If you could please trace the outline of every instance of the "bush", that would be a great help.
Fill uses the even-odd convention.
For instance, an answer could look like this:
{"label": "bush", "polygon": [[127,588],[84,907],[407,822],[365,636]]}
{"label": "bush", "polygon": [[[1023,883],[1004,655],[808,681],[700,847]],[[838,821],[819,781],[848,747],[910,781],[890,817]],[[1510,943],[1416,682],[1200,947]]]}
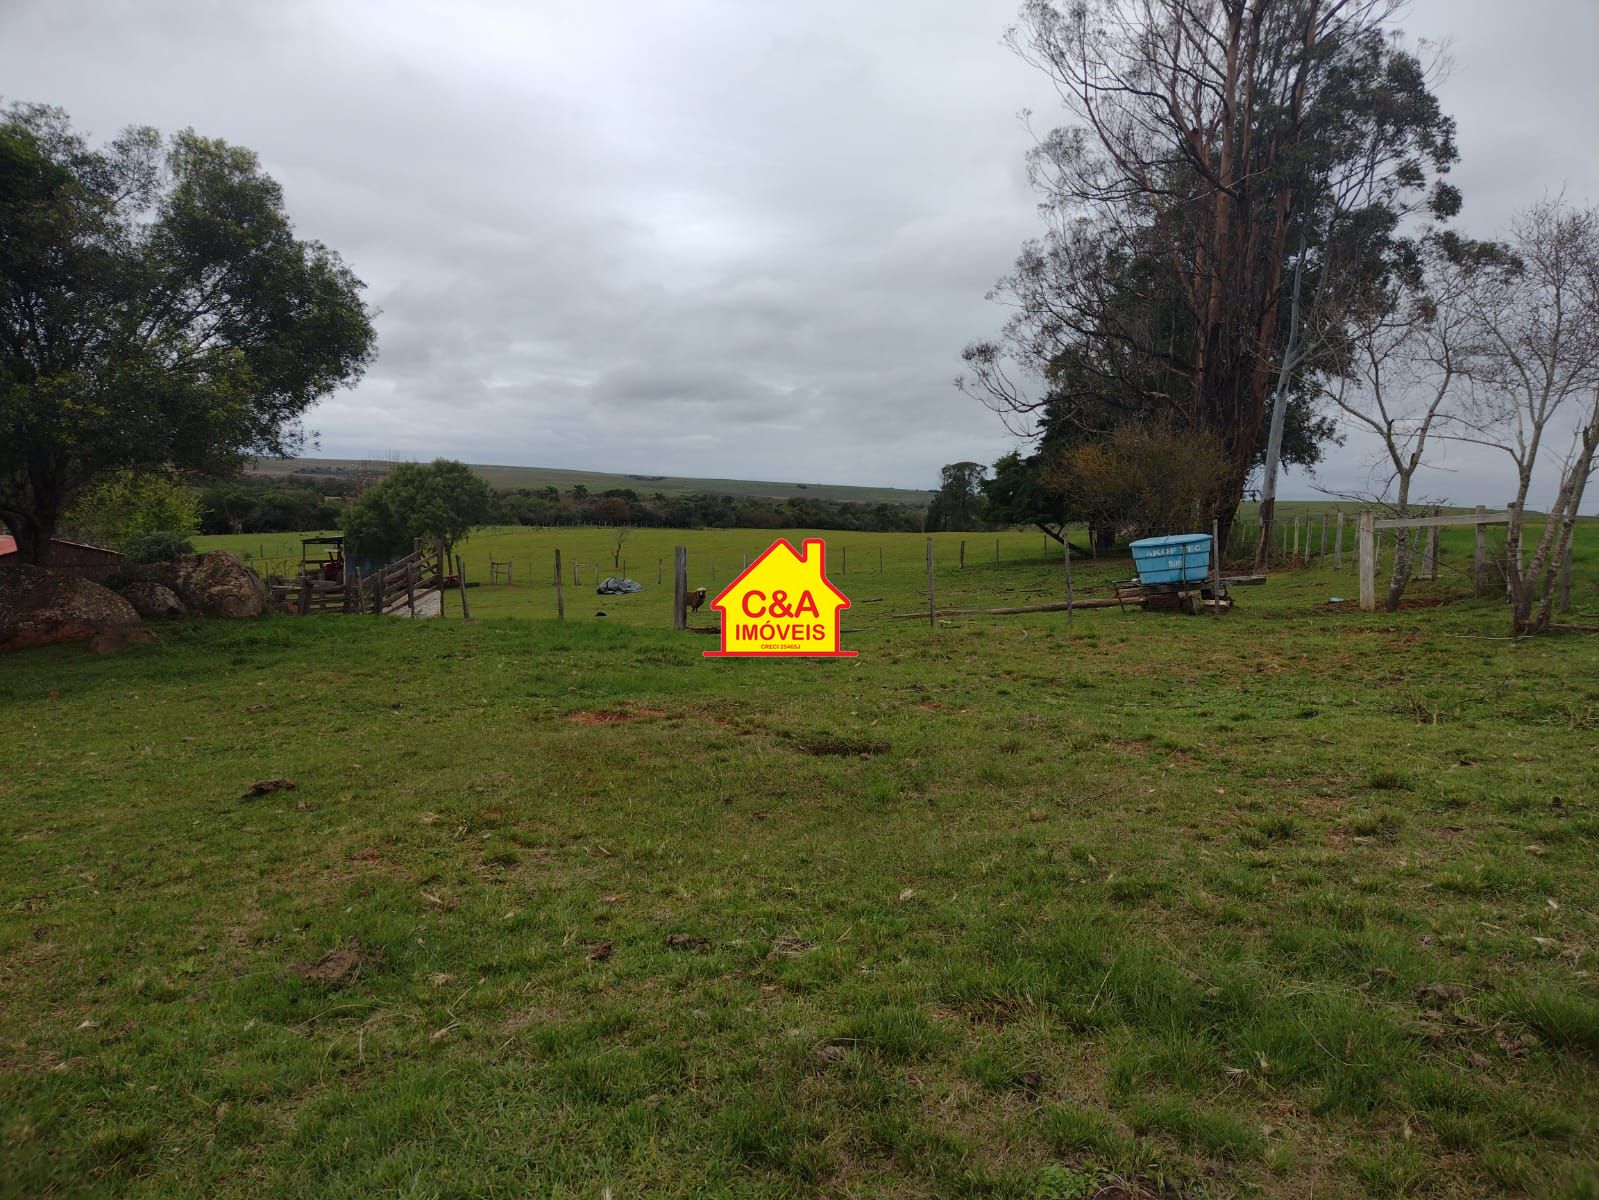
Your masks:
{"label": "bush", "polygon": [[123,540],[122,549],[124,561],[130,564],[146,564],[173,560],[181,556],[195,553],[195,547],[187,536],[170,530],[133,535]]}

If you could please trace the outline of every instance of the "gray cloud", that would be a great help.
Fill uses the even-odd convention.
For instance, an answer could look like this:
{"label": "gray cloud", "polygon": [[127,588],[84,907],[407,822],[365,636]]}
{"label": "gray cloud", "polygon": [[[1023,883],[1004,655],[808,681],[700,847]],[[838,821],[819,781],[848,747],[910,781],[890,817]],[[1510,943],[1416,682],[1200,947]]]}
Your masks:
{"label": "gray cloud", "polygon": [[[724,0],[596,5],[162,2],[14,0],[0,11],[0,63],[8,98],[57,102],[97,136],[131,123],[195,129],[255,148],[282,183],[299,230],[340,250],[379,306],[380,356],[365,382],[321,404],[312,420],[329,455],[403,454],[610,470],[929,486],[944,461],[994,458],[1012,444],[995,417],[950,386],[962,346],[1004,319],[982,296],[1038,225],[1021,158],[1030,141],[1014,114],[1030,106],[1044,125],[1056,110],[1049,90],[999,43],[1016,0],[754,3]],[[1515,208],[1562,184],[1575,200],[1598,197],[1591,117],[1599,106],[1587,62],[1599,40],[1599,13],[1583,0],[1506,8],[1486,0],[1422,0],[1405,24],[1414,35],[1453,37],[1457,69],[1443,96],[1460,121],[1468,228],[1492,233]],[[1459,452],[1437,490],[1463,500],[1502,500],[1503,467]],[[1369,449],[1354,442],[1320,473],[1334,487],[1363,477]]]}

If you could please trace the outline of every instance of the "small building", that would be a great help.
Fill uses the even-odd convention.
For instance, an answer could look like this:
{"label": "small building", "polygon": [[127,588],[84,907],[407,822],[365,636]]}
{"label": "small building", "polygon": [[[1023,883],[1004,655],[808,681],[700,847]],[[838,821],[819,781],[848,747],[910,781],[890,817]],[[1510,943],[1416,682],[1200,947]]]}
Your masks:
{"label": "small building", "polygon": [[[51,540],[47,566],[57,573],[75,575],[100,584],[121,568],[122,555],[116,551],[59,538]],[[0,565],[4,565],[5,558],[18,552],[14,537],[0,533]]]}

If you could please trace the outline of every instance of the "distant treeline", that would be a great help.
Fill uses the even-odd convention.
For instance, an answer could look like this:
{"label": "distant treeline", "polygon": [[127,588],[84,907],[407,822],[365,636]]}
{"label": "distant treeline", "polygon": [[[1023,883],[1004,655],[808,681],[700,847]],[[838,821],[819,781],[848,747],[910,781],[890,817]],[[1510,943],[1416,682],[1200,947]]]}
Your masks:
{"label": "distant treeline", "polygon": [[[851,502],[802,497],[769,499],[700,493],[669,497],[659,492],[642,496],[632,489],[611,489],[594,494],[581,483],[563,491],[553,486],[497,490],[485,521],[492,525],[628,525],[663,528],[799,528],[883,532],[922,531],[927,509],[913,505]],[[345,505],[374,479],[298,472],[276,480],[254,477],[207,483],[200,488],[202,533],[260,533],[342,528]]]}

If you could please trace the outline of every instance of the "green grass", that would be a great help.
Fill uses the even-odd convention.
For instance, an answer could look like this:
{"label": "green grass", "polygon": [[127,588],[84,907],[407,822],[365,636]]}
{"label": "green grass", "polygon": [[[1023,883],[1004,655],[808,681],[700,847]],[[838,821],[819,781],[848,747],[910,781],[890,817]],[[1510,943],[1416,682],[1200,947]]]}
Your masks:
{"label": "green grass", "polygon": [[[546,587],[472,588],[475,623],[343,617],[165,624],[154,641],[108,656],[69,646],[7,657],[0,677],[0,1195],[1095,1196],[1114,1186],[1188,1196],[1583,1196],[1599,1188],[1599,886],[1594,714],[1599,711],[1599,640],[1579,634],[1506,642],[1503,605],[1482,600],[1368,616],[1326,607],[1351,588],[1348,569],[1279,574],[1222,618],[1102,611],[942,622],[889,620],[925,604],[921,538],[877,541],[850,535],[851,660],[705,661],[706,636],[673,633],[657,587],[595,619],[568,589],[568,622],[502,619],[553,611]],[[1004,542],[1002,564],[978,563],[970,534],[966,571],[940,539],[939,600],[974,605],[1054,599],[1060,570],[1026,534]],[[489,533],[466,546],[474,558],[591,554],[598,531]],[[769,534],[635,534],[645,556],[683,540],[696,564],[762,546]],[[1580,558],[1573,621],[1599,624],[1598,570]],[[1126,560],[1079,566],[1079,588],[1099,595]],[[356,952],[343,974],[309,966],[339,948]],[[246,798],[251,783],[277,777],[297,786]],[[1452,576],[1416,595],[1459,591]]]}

